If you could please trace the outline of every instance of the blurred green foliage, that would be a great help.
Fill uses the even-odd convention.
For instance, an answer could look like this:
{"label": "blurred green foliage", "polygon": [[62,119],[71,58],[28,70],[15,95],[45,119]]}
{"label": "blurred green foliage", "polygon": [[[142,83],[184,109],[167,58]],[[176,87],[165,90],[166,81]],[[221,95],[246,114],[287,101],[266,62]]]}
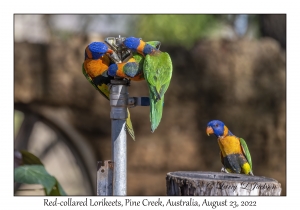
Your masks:
{"label": "blurred green foliage", "polygon": [[201,14],[179,14],[164,14],[160,15],[154,14],[156,15],[139,15],[135,19],[134,24],[132,24],[132,29],[136,32],[130,34],[135,34],[135,36],[144,38],[142,40],[156,40],[158,36],[160,40],[163,44],[164,43],[180,45],[190,48],[194,44],[197,39],[209,36],[213,30],[217,28],[220,24],[221,15]]}
{"label": "blurred green foliage", "polygon": [[31,153],[25,150],[21,150],[19,151],[15,150],[14,153],[14,179],[15,183],[35,184],[39,184],[43,186],[44,188],[45,195],[51,195],[55,196],[66,195],[66,194],[62,187],[55,177],[49,174],[45,168],[44,165],[38,157]]}

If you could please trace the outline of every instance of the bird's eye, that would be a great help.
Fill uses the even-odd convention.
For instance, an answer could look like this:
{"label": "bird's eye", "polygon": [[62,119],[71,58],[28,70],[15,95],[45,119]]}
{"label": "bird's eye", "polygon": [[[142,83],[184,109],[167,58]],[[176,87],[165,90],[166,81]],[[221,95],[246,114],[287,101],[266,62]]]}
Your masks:
{"label": "bird's eye", "polygon": [[220,125],[216,124],[215,127],[218,127]]}

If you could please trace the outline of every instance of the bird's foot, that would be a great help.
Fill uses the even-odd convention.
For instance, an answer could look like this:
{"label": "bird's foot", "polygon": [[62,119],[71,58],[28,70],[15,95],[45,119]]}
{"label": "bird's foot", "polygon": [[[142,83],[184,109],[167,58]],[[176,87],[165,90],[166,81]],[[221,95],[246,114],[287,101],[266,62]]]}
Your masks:
{"label": "bird's foot", "polygon": [[124,78],[124,80],[125,80],[127,84],[125,85],[130,86],[130,84],[131,80],[127,78]]}
{"label": "bird's foot", "polygon": [[226,173],[230,173],[225,169],[227,168],[222,167],[221,170],[221,172]]}

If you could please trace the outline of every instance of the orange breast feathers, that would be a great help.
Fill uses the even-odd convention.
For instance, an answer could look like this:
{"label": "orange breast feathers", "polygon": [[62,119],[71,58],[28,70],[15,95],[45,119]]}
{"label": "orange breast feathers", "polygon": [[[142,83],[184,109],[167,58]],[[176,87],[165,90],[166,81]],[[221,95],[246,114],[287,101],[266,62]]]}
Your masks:
{"label": "orange breast feathers", "polygon": [[101,58],[96,60],[88,58],[84,61],[84,67],[86,71],[89,75],[89,76],[93,78],[100,75],[109,68],[110,60],[108,56],[107,55],[103,55]]}
{"label": "orange breast feathers", "polygon": [[231,154],[243,154],[241,147],[239,138],[238,138],[235,136],[226,136],[224,137],[218,138],[218,142],[220,149],[222,153],[223,158],[224,157]]}

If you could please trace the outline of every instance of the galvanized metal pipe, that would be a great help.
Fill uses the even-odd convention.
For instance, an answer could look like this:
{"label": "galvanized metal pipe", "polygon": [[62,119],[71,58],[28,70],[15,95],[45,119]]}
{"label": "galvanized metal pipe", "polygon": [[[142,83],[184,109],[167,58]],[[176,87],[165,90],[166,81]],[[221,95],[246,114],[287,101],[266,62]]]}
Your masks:
{"label": "galvanized metal pipe", "polygon": [[[106,160],[104,166],[98,167],[97,178],[97,195],[118,195],[123,196],[127,194],[127,139],[125,127],[126,125],[126,120],[128,116],[127,107],[144,106],[149,106],[150,102],[149,97],[133,97],[129,98],[127,88],[129,85],[129,81],[122,78],[111,80],[110,95],[110,99],[111,111],[110,115],[111,119],[111,123],[112,155],[112,162]],[[115,63],[126,62],[132,57],[132,52],[124,47],[122,44],[125,38],[120,36],[118,38],[112,37],[105,38],[105,42],[115,51],[110,57]]]}
{"label": "galvanized metal pipe", "polygon": [[113,190],[113,195],[123,196],[127,194],[127,139],[125,127],[126,123],[126,119],[128,115],[127,112],[128,95],[127,86],[127,82],[123,80],[112,80],[111,83],[112,85],[110,91],[110,99],[111,111],[110,115],[111,119],[112,143],[112,160],[114,164]]}

